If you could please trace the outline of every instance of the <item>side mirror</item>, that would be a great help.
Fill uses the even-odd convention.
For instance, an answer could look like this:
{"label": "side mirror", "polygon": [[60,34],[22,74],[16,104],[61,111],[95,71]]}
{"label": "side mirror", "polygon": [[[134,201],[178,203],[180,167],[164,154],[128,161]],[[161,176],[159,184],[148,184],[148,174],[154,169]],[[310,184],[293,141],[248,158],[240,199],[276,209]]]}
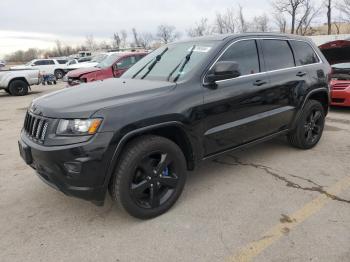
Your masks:
{"label": "side mirror", "polygon": [[239,65],[237,62],[231,61],[221,61],[216,63],[209,74],[207,75],[206,80],[211,84],[215,84],[216,81],[235,78],[239,77],[241,74],[239,69]]}

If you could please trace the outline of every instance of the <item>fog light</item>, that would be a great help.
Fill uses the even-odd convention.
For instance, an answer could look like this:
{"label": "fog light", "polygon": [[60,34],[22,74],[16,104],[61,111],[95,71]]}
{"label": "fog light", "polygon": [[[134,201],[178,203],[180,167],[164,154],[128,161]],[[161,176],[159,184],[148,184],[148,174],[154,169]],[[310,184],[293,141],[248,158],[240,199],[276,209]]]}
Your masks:
{"label": "fog light", "polygon": [[77,175],[81,173],[82,165],[80,162],[66,162],[65,164],[64,162],[64,166],[67,171],[70,175]]}

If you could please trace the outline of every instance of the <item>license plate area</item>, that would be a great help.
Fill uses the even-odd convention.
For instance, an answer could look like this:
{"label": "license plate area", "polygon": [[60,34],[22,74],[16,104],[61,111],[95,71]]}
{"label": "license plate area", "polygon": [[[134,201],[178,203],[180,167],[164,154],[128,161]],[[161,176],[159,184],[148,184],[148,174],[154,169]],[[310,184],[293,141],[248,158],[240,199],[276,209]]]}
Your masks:
{"label": "license plate area", "polygon": [[33,163],[33,161],[30,147],[20,141],[18,142],[19,150],[20,154],[23,159],[25,162],[25,163],[29,165]]}

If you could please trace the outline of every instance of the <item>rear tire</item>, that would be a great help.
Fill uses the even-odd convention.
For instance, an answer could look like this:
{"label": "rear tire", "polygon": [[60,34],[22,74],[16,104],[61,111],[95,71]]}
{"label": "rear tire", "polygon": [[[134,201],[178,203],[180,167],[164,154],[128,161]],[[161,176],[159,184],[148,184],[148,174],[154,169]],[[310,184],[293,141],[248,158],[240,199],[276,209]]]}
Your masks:
{"label": "rear tire", "polygon": [[322,135],[324,127],[325,121],[325,115],[324,110],[322,104],[318,101],[314,100],[310,100],[306,102],[306,103],[297,124],[295,129],[288,135],[288,139],[291,145],[298,148],[303,149],[310,149],[314,147],[319,141]]}
{"label": "rear tire", "polygon": [[9,85],[9,93],[14,96],[23,96],[28,94],[28,85],[25,81],[21,80],[13,80]]}
{"label": "rear tire", "polygon": [[137,218],[144,219],[152,218],[162,214],[172,207],[182,193],[185,183],[187,174],[185,157],[180,148],[173,142],[167,138],[150,135],[137,138],[128,144],[122,154],[118,163],[114,174],[111,180],[109,188],[112,198],[131,215]]}
{"label": "rear tire", "polygon": [[55,74],[56,79],[62,79],[64,76],[64,71],[60,69],[58,69],[54,71],[54,76]]}

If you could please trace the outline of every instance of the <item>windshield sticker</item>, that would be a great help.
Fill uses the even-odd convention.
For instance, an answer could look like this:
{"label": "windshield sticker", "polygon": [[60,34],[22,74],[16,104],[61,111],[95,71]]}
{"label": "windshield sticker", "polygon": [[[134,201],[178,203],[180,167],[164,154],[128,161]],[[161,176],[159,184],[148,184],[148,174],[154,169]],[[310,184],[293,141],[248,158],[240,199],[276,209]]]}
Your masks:
{"label": "windshield sticker", "polygon": [[[210,51],[211,49],[211,47],[205,46],[196,46],[194,50],[192,51],[195,52],[201,52],[206,53]],[[192,46],[191,48],[187,51],[191,51],[192,50]]]}

